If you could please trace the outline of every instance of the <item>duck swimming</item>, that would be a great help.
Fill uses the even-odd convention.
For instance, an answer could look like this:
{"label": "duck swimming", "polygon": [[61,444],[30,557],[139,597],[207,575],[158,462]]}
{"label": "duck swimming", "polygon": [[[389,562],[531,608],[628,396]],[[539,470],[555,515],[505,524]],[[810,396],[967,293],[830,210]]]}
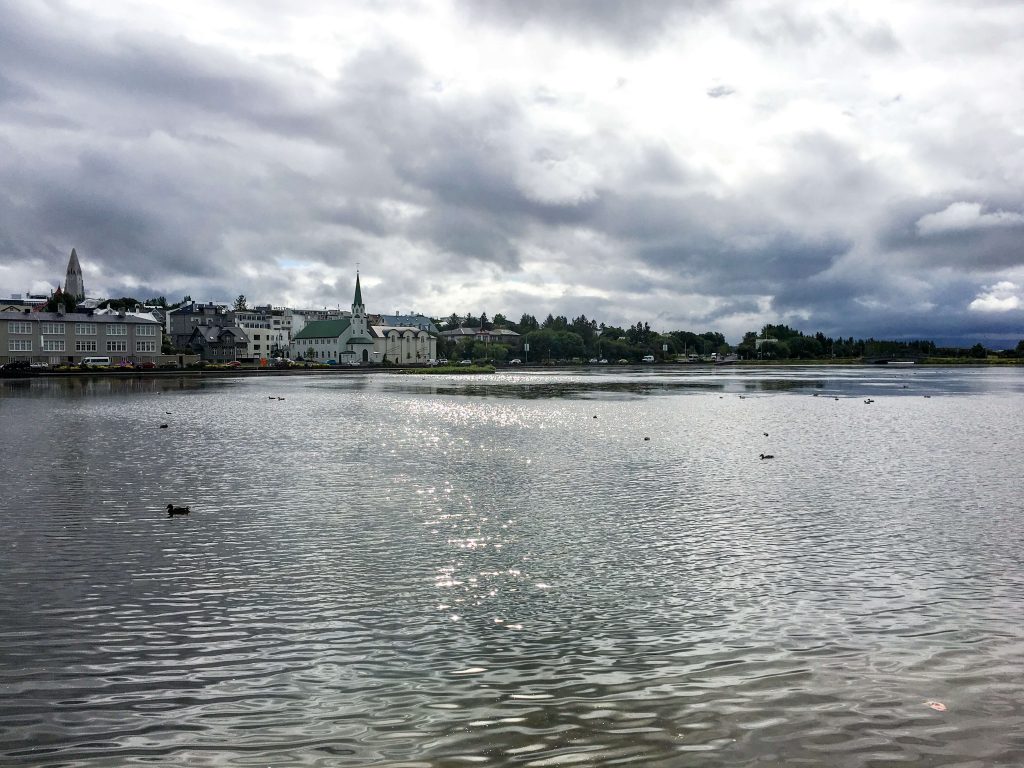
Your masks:
{"label": "duck swimming", "polygon": [[176,507],[172,504],[167,504],[167,510],[168,516],[182,515],[186,515],[190,514],[190,506],[180,507]]}
{"label": "duck swimming", "polygon": [[776,458],[772,455],[768,454],[762,454],[764,453],[760,454],[760,458],[761,460],[770,459]]}

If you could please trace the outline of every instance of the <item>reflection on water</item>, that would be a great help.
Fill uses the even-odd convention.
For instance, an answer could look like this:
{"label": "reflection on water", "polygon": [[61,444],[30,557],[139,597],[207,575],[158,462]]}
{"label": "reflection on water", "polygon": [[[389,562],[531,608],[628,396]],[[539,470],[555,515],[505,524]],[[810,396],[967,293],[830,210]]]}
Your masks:
{"label": "reflection on water", "polygon": [[[777,369],[439,377],[386,376],[4,382],[0,387],[0,425],[10,450],[0,469],[5,519],[0,606],[0,764],[17,766],[196,765],[831,765],[1016,765],[1024,761],[1021,506],[1019,488],[1024,371],[988,370]],[[166,503],[191,504],[193,515],[168,519]]]}

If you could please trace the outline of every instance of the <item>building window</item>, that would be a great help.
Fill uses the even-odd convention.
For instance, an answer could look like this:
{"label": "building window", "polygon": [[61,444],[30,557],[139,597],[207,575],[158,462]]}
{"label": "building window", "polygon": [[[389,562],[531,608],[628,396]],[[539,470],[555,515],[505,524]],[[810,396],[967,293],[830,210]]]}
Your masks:
{"label": "building window", "polygon": [[117,341],[106,341],[106,348],[107,352],[127,352],[127,341],[123,340],[119,340]]}
{"label": "building window", "polygon": [[261,338],[259,334],[254,334],[253,336],[253,340],[255,341],[259,341]]}
{"label": "building window", "polygon": [[127,336],[127,325],[119,323],[117,324],[108,324],[106,327],[106,335],[111,336]]}
{"label": "building window", "polygon": [[44,339],[42,349],[47,352],[65,352],[65,339]]}
{"label": "building window", "polygon": [[9,351],[25,351],[32,352],[32,339],[9,339]]}
{"label": "building window", "polygon": [[156,351],[156,343],[152,341],[136,341],[136,352],[147,352],[151,353]]}
{"label": "building window", "polygon": [[156,325],[136,325],[135,330],[136,336],[156,336]]}
{"label": "building window", "polygon": [[40,322],[40,332],[44,335],[61,335],[65,334],[65,323],[61,322]]}
{"label": "building window", "polygon": [[[79,336],[92,336],[96,335],[97,327],[95,323],[75,323],[75,334]],[[95,343],[93,349],[90,351],[95,351]]]}
{"label": "building window", "polygon": [[97,351],[97,341],[90,341],[76,340],[76,352],[93,352]]}
{"label": "building window", "polygon": [[32,325],[30,322],[18,321],[8,321],[8,332],[11,334],[32,334]]}

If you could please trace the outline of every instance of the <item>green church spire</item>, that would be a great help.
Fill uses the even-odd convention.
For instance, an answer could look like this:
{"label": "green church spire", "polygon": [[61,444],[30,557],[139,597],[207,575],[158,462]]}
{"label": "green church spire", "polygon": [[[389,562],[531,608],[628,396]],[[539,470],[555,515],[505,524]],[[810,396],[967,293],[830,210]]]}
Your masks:
{"label": "green church spire", "polygon": [[359,275],[357,270],[357,278],[356,282],[354,300],[353,304],[356,306],[362,306],[363,304],[361,294]]}

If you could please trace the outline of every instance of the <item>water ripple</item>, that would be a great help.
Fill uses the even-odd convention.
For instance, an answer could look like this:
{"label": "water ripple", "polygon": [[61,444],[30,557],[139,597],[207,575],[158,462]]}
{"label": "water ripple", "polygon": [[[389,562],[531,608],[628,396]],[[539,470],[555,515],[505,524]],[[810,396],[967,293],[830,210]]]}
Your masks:
{"label": "water ripple", "polygon": [[[514,374],[491,378],[329,377],[121,382],[101,379],[0,388],[0,412],[5,434],[20,435],[19,450],[0,467],[7,526],[0,547],[0,764],[15,766],[193,765],[198,766],[487,766],[1014,765],[1024,762],[1021,617],[1024,613],[1024,569],[1017,437],[1024,426],[1024,379],[1019,371],[810,369]],[[168,519],[167,502],[192,505],[191,516]]]}

